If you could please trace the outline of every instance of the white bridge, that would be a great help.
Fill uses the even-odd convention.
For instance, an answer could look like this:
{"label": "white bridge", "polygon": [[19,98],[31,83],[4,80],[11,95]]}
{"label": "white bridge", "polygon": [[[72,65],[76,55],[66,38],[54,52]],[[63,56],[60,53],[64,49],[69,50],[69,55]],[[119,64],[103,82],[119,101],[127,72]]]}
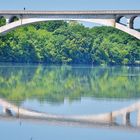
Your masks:
{"label": "white bridge", "polygon": [[[73,125],[77,124],[81,126],[83,125],[92,126],[98,126],[96,127],[103,125],[119,128],[125,128],[131,130],[129,129],[134,128],[133,125],[131,125],[131,121],[130,117],[131,113],[136,111],[137,113],[136,127],[135,128],[140,128],[140,102],[135,103],[127,107],[114,111],[105,113],[89,115],[82,115],[76,116],[78,115],[72,115],[68,116],[64,115],[53,114],[42,112],[34,111],[36,110],[27,109],[17,106],[3,99],[0,99],[0,106],[2,106],[5,115],[0,115],[0,120],[1,118],[10,119],[18,118],[22,119],[36,121],[46,121],[50,123],[51,121],[55,122],[59,124]],[[116,120],[119,116],[120,117],[122,118],[122,122],[121,124],[117,124]]]}
{"label": "white bridge", "polygon": [[[0,11],[0,18],[4,18],[5,20],[5,26],[4,24],[1,28],[0,26],[0,34],[3,34],[12,30],[20,26],[23,26],[29,24],[45,21],[59,20],[70,21],[83,21],[88,22],[95,23],[107,26],[111,26],[118,29],[123,31],[137,38],[138,39],[140,39],[140,32],[137,31],[133,28],[134,24],[134,19],[139,16],[140,16],[140,10],[108,10],[102,11],[104,10],[98,11],[28,11],[24,10],[26,11]],[[120,19],[125,16],[127,20],[127,24],[125,25],[120,23]],[[15,22],[15,19],[19,19],[17,20]]]}

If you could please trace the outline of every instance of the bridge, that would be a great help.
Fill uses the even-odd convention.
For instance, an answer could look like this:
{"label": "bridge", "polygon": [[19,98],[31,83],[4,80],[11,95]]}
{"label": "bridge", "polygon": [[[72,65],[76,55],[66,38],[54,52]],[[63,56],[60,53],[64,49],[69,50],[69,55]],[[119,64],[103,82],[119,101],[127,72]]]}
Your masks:
{"label": "bridge", "polygon": [[[100,24],[106,26],[110,26],[116,28],[133,36],[137,38],[138,39],[140,39],[140,32],[136,31],[134,28],[134,21],[136,17],[140,16],[140,10],[114,10],[88,11],[25,11],[27,10],[21,11],[14,11],[10,10],[12,11],[0,11],[0,18],[4,18],[5,20],[5,26],[4,24],[1,28],[0,26],[0,34],[4,34],[18,27],[23,26],[29,24],[46,21],[58,20],[71,21],[81,21],[95,23]],[[127,24],[125,25],[120,23],[121,18],[123,18],[124,16],[127,20]]]}
{"label": "bridge", "polygon": [[[70,116],[63,115],[53,114],[42,112],[34,111],[36,110],[27,109],[17,106],[3,99],[0,99],[0,106],[4,107],[3,108],[3,111],[5,115],[0,115],[0,118],[4,118],[8,119],[19,118],[29,120],[42,121],[55,122],[63,124],[69,124],[74,125],[72,124],[77,124],[81,126],[83,125],[90,126],[108,126],[124,129],[122,128],[129,129],[134,128],[131,124],[130,116],[132,112],[137,111],[137,112],[136,128],[140,128],[140,102],[137,102],[127,107],[114,111],[101,114],[89,115],[68,115]],[[117,120],[118,116],[122,118],[122,122],[121,124],[117,124],[116,120]]]}

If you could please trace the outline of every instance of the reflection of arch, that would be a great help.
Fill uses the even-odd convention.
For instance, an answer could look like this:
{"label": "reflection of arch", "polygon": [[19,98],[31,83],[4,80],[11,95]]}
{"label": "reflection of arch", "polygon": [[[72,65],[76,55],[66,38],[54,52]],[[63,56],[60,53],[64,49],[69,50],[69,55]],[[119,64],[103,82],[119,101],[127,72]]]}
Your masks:
{"label": "reflection of arch", "polygon": [[0,27],[4,25],[6,25],[6,20],[4,16],[0,16]]}
{"label": "reflection of arch", "polygon": [[13,16],[9,19],[9,23],[11,23],[19,20],[19,17],[15,16]]}
{"label": "reflection of arch", "polygon": [[[72,115],[68,116],[62,115],[53,114],[42,112],[40,112],[33,110],[23,108],[10,103],[9,102],[4,100],[5,99],[0,99],[0,104],[3,108],[3,111],[9,116],[21,117],[28,118],[49,120],[64,121],[75,122],[88,123],[108,124],[117,123],[116,120],[117,117],[121,116],[122,118],[122,124],[120,125],[124,126],[131,125],[130,116],[131,113],[135,111],[137,111],[137,127],[140,127],[140,102],[137,102],[127,107],[114,111],[105,113],[90,115]],[[12,115],[12,110],[15,113],[13,114]]]}

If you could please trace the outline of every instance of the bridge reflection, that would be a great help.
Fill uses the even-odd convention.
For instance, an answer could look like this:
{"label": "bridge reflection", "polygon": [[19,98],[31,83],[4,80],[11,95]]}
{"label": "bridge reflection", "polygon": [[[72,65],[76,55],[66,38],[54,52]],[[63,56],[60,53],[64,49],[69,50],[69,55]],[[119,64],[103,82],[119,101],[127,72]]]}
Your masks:
{"label": "bridge reflection", "polygon": [[[38,123],[46,123],[58,125],[76,126],[85,127],[102,128],[106,128],[128,130],[139,131],[140,129],[140,102],[135,103],[127,107],[123,108],[122,109],[106,113],[94,115],[88,115],[80,116],[72,115],[74,116],[68,115],[70,116],[63,115],[51,114],[43,112],[38,112],[34,110],[26,109],[15,105],[3,99],[0,99],[0,104],[3,108],[3,113],[0,114],[0,120],[13,120],[28,121]],[[130,114],[135,111],[137,112],[137,116],[136,125],[131,124]],[[120,124],[116,121],[118,117],[122,117],[122,121]]]}

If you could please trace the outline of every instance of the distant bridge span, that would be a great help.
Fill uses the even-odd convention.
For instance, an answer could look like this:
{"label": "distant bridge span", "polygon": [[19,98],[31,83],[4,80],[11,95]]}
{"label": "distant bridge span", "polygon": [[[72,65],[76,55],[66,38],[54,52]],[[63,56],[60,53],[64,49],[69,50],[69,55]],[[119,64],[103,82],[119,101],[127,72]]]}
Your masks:
{"label": "distant bridge span", "polygon": [[[69,122],[74,123],[72,122],[78,123],[95,124],[106,124],[110,125],[118,123],[116,121],[116,120],[118,117],[122,117],[122,122],[120,126],[131,126],[130,115],[132,112],[137,111],[137,119],[136,121],[137,127],[140,127],[140,102],[135,103],[127,107],[114,111],[106,113],[103,113],[95,115],[74,115],[70,116],[72,115],[67,116],[65,115],[52,114],[43,112],[39,112],[32,110],[23,108],[15,105],[3,99],[0,99],[0,106],[4,107],[3,108],[4,113],[9,116],[14,116],[15,113],[16,114],[15,117],[30,119],[35,119],[40,120],[38,119],[45,120],[65,122]],[[13,113],[14,111],[14,114]]]}
{"label": "distant bridge span", "polygon": [[[61,20],[70,21],[68,20],[83,21],[88,22],[101,24],[106,26],[110,26],[116,28],[133,36],[137,38],[138,39],[140,39],[140,32],[137,31],[133,29],[134,23],[134,19],[139,16],[140,16],[140,10],[114,10],[88,11],[28,11],[24,10],[26,11],[0,11],[0,17],[4,17],[6,21],[6,25],[0,27],[0,33],[3,34],[4,34],[18,27],[23,26],[29,24],[45,21],[57,20]],[[127,21],[127,25],[126,26],[120,23],[120,19],[123,17],[126,17]],[[18,21],[14,21],[14,18],[18,18],[19,19]]]}

